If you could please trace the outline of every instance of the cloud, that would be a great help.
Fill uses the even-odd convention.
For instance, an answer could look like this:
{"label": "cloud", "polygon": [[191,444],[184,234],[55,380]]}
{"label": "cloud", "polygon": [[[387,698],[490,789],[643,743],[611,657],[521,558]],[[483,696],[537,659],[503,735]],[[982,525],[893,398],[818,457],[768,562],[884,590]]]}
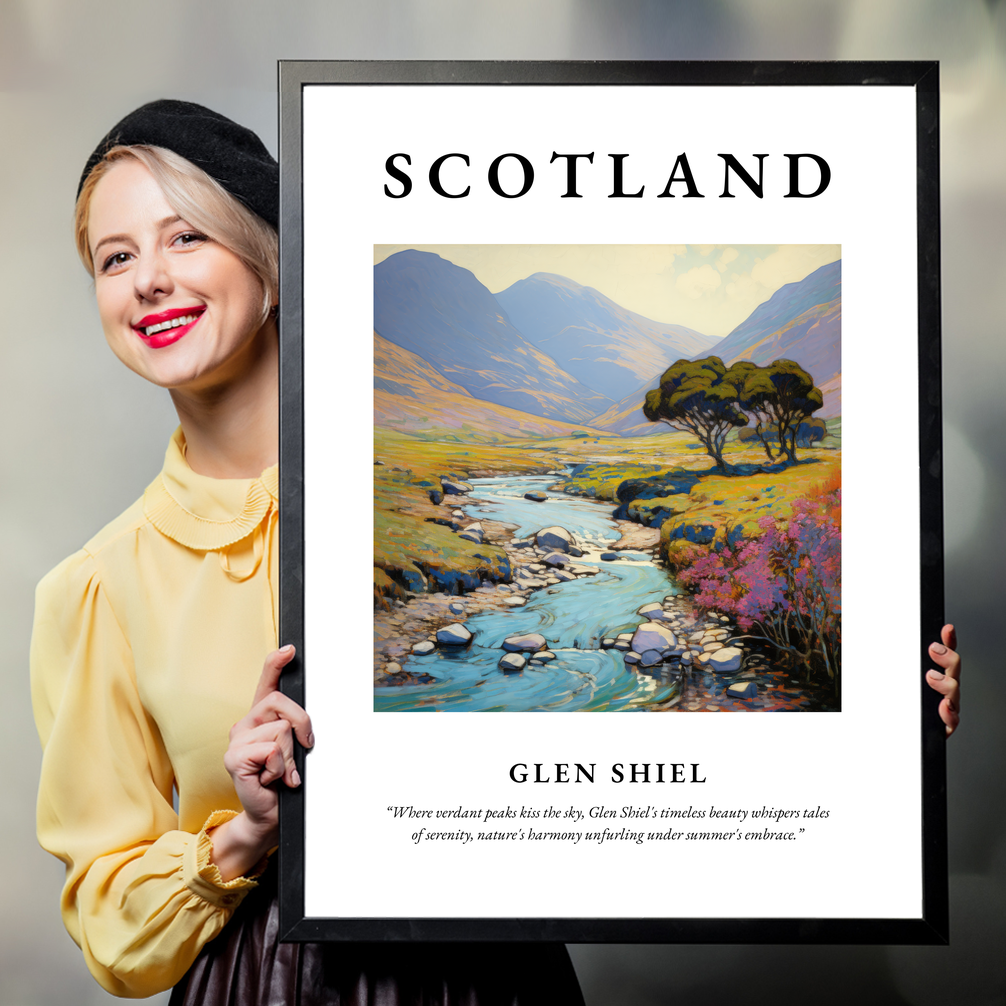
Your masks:
{"label": "cloud", "polygon": [[716,265],[720,272],[724,272],[729,264],[739,257],[739,253],[734,247],[727,247],[723,252],[717,261]]}
{"label": "cloud", "polygon": [[757,260],[750,273],[751,278],[755,283],[769,291],[774,291],[783,285],[801,280],[823,265],[837,260],[841,255],[841,247],[837,245],[783,245],[763,259]]}
{"label": "cloud", "polygon": [[722,281],[718,272],[711,265],[703,265],[689,270],[678,277],[675,284],[677,290],[683,295],[691,299],[698,299],[714,291],[720,287]]}

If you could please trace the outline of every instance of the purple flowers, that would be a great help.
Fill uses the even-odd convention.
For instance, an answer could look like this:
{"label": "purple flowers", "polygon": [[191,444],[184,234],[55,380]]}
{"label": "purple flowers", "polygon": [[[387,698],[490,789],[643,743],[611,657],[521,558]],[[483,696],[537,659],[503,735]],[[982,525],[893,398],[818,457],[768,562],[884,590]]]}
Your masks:
{"label": "purple flowers", "polygon": [[759,520],[760,536],[705,552],[679,573],[679,580],[693,592],[695,602],[702,608],[730,615],[744,631],[773,643],[794,665],[802,667],[806,676],[823,674],[837,685],[840,671],[841,624],[841,491],[837,488],[814,499],[796,499],[789,519],[766,517]]}

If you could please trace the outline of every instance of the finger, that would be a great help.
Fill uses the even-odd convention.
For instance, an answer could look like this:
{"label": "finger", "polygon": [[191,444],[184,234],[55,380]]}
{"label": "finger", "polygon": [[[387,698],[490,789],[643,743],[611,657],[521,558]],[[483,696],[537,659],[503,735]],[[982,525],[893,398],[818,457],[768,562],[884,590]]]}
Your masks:
{"label": "finger", "polygon": [[944,699],[940,704],[939,709],[939,714],[945,725],[946,733],[947,737],[951,736],[959,724],[960,718],[959,711],[951,705],[948,699]]}
{"label": "finger", "polygon": [[289,722],[294,729],[301,744],[306,747],[312,747],[314,743],[313,729],[310,717],[303,708],[291,698],[278,691],[274,691],[265,696],[238,725],[246,729],[279,719]]}
{"label": "finger", "polygon": [[283,761],[282,776],[286,785],[295,788],[300,785],[300,776],[296,766],[294,755],[292,728],[286,719],[277,719],[259,725],[245,732],[237,738],[236,746],[240,747],[272,742],[279,746]]}
{"label": "finger", "polygon": [[941,637],[943,644],[952,650],[957,650],[958,646],[956,630],[954,624],[946,624],[941,631]]}
{"label": "finger", "polygon": [[929,686],[946,698],[954,711],[959,711],[958,701],[960,686],[958,681],[949,675],[936,670],[932,669],[927,672],[926,678]]}
{"label": "finger", "polygon": [[929,654],[932,660],[938,664],[947,674],[955,679],[959,677],[961,658],[957,652],[941,643],[932,643],[929,648]]}
{"label": "finger", "polygon": [[229,749],[225,755],[224,764],[230,774],[234,777],[246,780],[257,780],[261,786],[267,786],[283,775],[285,766],[281,745],[274,740],[263,740],[242,745]]}
{"label": "finger", "polygon": [[265,660],[259,682],[252,703],[252,707],[258,704],[264,697],[278,688],[278,683],[283,669],[293,658],[296,652],[294,645],[287,645],[270,653]]}

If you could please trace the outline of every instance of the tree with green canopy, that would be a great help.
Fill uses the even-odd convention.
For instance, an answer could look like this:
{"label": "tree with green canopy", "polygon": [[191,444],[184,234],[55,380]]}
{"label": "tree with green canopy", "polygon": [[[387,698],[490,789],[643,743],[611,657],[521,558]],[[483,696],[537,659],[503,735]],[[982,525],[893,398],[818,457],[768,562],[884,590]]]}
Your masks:
{"label": "tree with green canopy", "polygon": [[757,368],[751,374],[742,396],[741,407],[758,416],[765,415],[776,428],[780,445],[790,463],[796,463],[796,440],[800,423],[823,405],[823,394],[814,384],[812,376],[795,361],[780,359],[763,368]]}
{"label": "tree with green canopy", "polygon": [[643,405],[644,416],[651,422],[661,421],[680,431],[691,433],[699,439],[708,454],[725,474],[731,474],[721,455],[727,435],[732,428],[747,426],[748,419],[738,406],[738,385],[735,379],[725,379],[729,371],[718,357],[713,356],[696,361],[678,360],[661,375],[659,387],[648,392]]}

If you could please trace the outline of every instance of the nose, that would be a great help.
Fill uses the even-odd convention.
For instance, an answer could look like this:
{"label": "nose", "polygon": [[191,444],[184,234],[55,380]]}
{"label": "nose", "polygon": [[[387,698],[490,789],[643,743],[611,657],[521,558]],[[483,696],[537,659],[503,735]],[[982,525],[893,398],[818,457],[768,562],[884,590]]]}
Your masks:
{"label": "nose", "polygon": [[169,264],[165,255],[158,249],[153,249],[140,255],[133,273],[135,294],[138,301],[154,302],[173,293],[173,283],[170,273]]}

